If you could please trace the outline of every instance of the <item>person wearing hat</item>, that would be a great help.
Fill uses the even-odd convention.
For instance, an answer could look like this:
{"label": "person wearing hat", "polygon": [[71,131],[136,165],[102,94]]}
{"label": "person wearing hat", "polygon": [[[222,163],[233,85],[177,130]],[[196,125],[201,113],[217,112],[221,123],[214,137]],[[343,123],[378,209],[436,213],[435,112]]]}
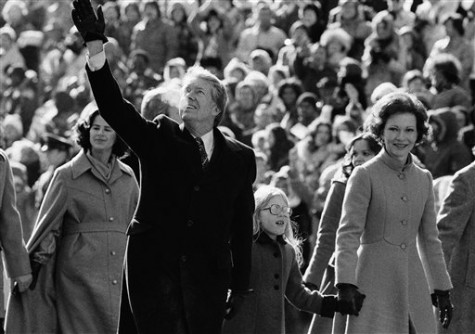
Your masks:
{"label": "person wearing hat", "polygon": [[54,171],[60,166],[70,160],[71,155],[72,143],[67,139],[58,135],[52,134],[47,134],[44,140],[44,143],[40,150],[45,154],[47,165],[47,169],[43,172],[34,186],[35,198],[35,206],[39,209],[49,185],[53,177]]}

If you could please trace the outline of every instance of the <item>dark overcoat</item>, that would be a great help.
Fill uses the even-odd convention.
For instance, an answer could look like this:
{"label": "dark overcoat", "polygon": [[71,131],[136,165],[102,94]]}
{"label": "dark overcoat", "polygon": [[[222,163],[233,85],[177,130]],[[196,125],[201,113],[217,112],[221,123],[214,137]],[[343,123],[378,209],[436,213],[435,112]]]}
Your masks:
{"label": "dark overcoat", "polygon": [[[101,69],[93,72],[88,69],[88,74],[94,96],[102,116],[127,143],[140,159],[141,193],[136,216],[129,229],[129,238],[126,259],[126,273],[129,301],[139,333],[220,333],[224,313],[227,290],[247,290],[249,286],[252,238],[252,215],[254,208],[252,185],[256,173],[254,153],[250,148],[224,136],[218,129],[214,129],[215,148],[208,167],[203,171],[197,143],[185,127],[162,115],[151,121],[146,121],[122,95],[106,63]],[[179,326],[184,315],[186,330]]]}

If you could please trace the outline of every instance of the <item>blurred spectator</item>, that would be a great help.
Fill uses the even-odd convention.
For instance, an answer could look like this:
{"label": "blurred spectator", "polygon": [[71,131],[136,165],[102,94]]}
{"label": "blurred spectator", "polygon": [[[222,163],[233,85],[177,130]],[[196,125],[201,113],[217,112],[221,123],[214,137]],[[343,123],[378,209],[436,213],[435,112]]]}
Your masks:
{"label": "blurred spectator", "polygon": [[189,20],[191,28],[194,33],[201,40],[201,48],[198,57],[199,61],[204,58],[210,58],[219,59],[223,68],[231,60],[233,53],[232,39],[233,37],[233,30],[230,20],[221,7],[211,0],[207,0],[203,5],[199,7],[198,11],[190,15]]}
{"label": "blurred spectator", "polygon": [[34,193],[27,184],[27,169],[23,164],[14,161],[10,163],[13,175],[13,182],[15,187],[16,199],[16,206],[20,214],[21,219],[23,239],[26,244],[29,239],[35,223],[37,212],[36,207],[35,209]]}
{"label": "blurred spectator", "polygon": [[365,51],[363,57],[363,67],[367,73],[366,94],[370,96],[375,87],[384,82],[390,82],[397,86],[401,85],[400,84],[404,69],[398,61],[399,48],[400,48],[399,38],[394,26],[394,20],[391,14],[385,10],[375,15],[372,21],[372,33],[365,42]]}
{"label": "blurred spectator", "polygon": [[168,60],[167,62],[164,69],[163,78],[164,82],[176,81],[177,83],[181,83],[187,69],[187,66],[184,59],[180,57],[179,57]]}
{"label": "blurred spectator", "polygon": [[289,67],[289,73],[294,73],[293,64],[294,60],[297,54],[297,51],[307,47],[310,42],[307,29],[304,24],[300,21],[296,21],[291,27],[289,33],[289,38],[285,40],[285,45],[279,49],[277,57],[276,64]]}
{"label": "blurred spectator", "polygon": [[120,25],[124,32],[122,43],[121,47],[122,47],[125,54],[128,55],[131,51],[130,49],[132,37],[133,29],[136,24],[140,22],[141,18],[141,13],[140,8],[138,2],[130,1],[125,1],[120,18]]}
{"label": "blurred spectator", "polygon": [[469,94],[459,85],[460,81],[460,73],[461,69],[460,62],[453,55],[447,54],[438,54],[428,59],[424,67],[424,72],[425,76],[429,77],[431,82],[431,91],[434,95],[431,104],[432,109],[437,109],[447,107],[451,107],[459,105],[464,106],[467,110],[472,107]]}
{"label": "blurred spectator", "polygon": [[40,207],[47,190],[53,177],[55,170],[71,159],[72,153],[72,142],[68,139],[59,135],[47,134],[42,140],[44,143],[41,148],[42,151],[46,158],[46,165],[43,172],[38,179],[32,188],[34,193],[35,202],[34,200],[35,207],[39,210]]}
{"label": "blurred spectator", "polygon": [[387,7],[389,13],[393,16],[394,20],[394,26],[396,31],[405,26],[413,26],[415,19],[415,15],[412,11],[407,10],[403,7],[404,1],[400,0],[387,0],[388,9]]}
{"label": "blurred spectator", "polygon": [[436,41],[430,54],[430,58],[431,58],[438,54],[445,53],[451,54],[460,61],[461,68],[459,73],[460,79],[460,86],[468,91],[469,89],[469,77],[471,73],[474,62],[474,47],[464,36],[465,32],[463,18],[460,14],[454,13],[447,16],[445,20],[442,22],[445,29],[446,37]]}
{"label": "blurred spectator", "polygon": [[[318,100],[317,96],[315,94],[308,92],[304,92],[298,97],[296,102],[297,112],[298,117],[297,120],[298,124],[302,126],[307,127],[316,119],[320,116],[321,109],[317,106]],[[292,129],[297,130],[293,126],[289,131],[293,132]],[[296,136],[300,139],[303,137]]]}
{"label": "blurred spectator", "polygon": [[45,123],[45,132],[62,136],[69,137],[71,136],[72,127],[77,119],[77,110],[74,99],[71,96],[68,91],[63,90],[59,90],[54,93],[53,98],[53,107],[48,115],[46,115],[44,119]]}
{"label": "blurred spectator", "polygon": [[421,71],[419,70],[412,70],[405,73],[402,80],[402,89],[417,96],[419,100],[423,103],[426,109],[431,109],[431,105],[433,97],[433,95],[426,87],[426,81]]}
{"label": "blurred spectator", "polygon": [[28,133],[35,111],[38,106],[37,101],[38,100],[35,73],[30,70],[27,71],[23,66],[14,65],[9,67],[6,72],[6,86],[0,104],[0,117],[7,114],[17,114],[21,117],[21,121],[23,126],[23,134]]}
{"label": "blurred spectator", "polygon": [[273,95],[271,96],[278,97],[278,88],[280,85],[280,83],[289,77],[288,67],[279,65],[275,64],[277,65],[272,65],[269,70],[268,76],[269,88],[269,93]]}
{"label": "blurred spectator", "polygon": [[[11,27],[5,26],[0,29],[0,75],[3,77],[6,73],[7,68],[12,65],[25,67],[26,66],[24,58],[20,51],[16,42],[16,33]],[[4,89],[5,85],[4,80],[1,80],[0,87]]]}
{"label": "blurred spectator", "polygon": [[255,109],[259,102],[258,98],[257,93],[254,86],[250,82],[246,81],[242,81],[237,84],[235,94],[235,103],[229,106],[230,115],[234,123],[243,131],[249,130],[254,127],[254,115]]}
{"label": "blurred spectator", "polygon": [[293,148],[294,144],[289,138],[285,130],[278,123],[274,123],[266,126],[267,136],[267,145],[268,159],[269,169],[277,173],[283,166],[288,165],[289,161],[289,151]]}
{"label": "blurred spectator", "polygon": [[370,97],[370,100],[373,105],[377,103],[382,97],[391,93],[396,92],[399,88],[395,85],[393,83],[387,82],[383,82],[376,87]]}
{"label": "blurred spectator", "polygon": [[242,31],[236,51],[236,56],[245,62],[249,62],[249,56],[252,51],[256,49],[262,49],[268,51],[272,59],[276,59],[279,49],[283,46],[287,36],[283,31],[272,24],[272,17],[273,13],[269,4],[265,2],[259,2],[253,9],[256,19],[254,25]]}
{"label": "blurred spectator", "polygon": [[270,181],[269,178],[267,158],[266,154],[262,152],[258,151],[259,152],[255,152],[256,166],[256,178],[253,185],[254,191],[256,190],[263,185],[268,185]]}
{"label": "blurred spectator", "polygon": [[325,23],[323,19],[322,11],[320,2],[314,2],[306,3],[301,5],[299,12],[299,19],[304,25],[308,32],[308,35],[312,43],[320,42],[320,38],[325,30]]}
{"label": "blurred spectator", "polygon": [[340,28],[335,28],[333,29],[327,29],[322,35],[320,40],[320,44],[326,49],[327,60],[327,64],[333,69],[338,70],[340,65],[340,61],[344,59],[347,55],[351,47],[352,43],[352,39],[351,35],[347,33],[344,29]]}
{"label": "blurred spectator", "polygon": [[122,53],[128,54],[129,49],[130,45],[130,32],[127,28],[123,23],[121,17],[121,9],[119,4],[113,1],[109,1],[104,4],[103,8],[102,8],[106,25],[105,30],[105,35],[113,38],[117,41]]}
{"label": "blurred spectator", "polygon": [[330,19],[328,29],[341,28],[351,35],[353,42],[351,48],[347,55],[360,61],[363,54],[365,41],[367,37],[371,34],[372,30],[369,22],[366,21],[363,11],[363,6],[356,0],[338,0],[338,6],[330,12]]}
{"label": "blurred spectator", "polygon": [[134,27],[133,32],[131,46],[131,50],[144,49],[149,55],[150,67],[155,72],[161,75],[163,71],[166,61],[177,56],[178,50],[178,45],[179,41],[175,29],[167,22],[162,18],[158,2],[152,0],[148,0],[143,3],[143,19]]}
{"label": "blurred spectator", "polygon": [[5,149],[11,146],[15,142],[23,138],[23,127],[20,115],[16,114],[10,114],[6,115],[2,122],[3,131],[2,136],[3,141],[4,145],[3,148]]}
{"label": "blurred spectator", "polygon": [[174,120],[178,123],[182,123],[182,120],[178,113],[178,108],[179,100],[178,96],[180,91],[180,87],[172,82],[162,84],[158,87],[150,90],[145,93],[142,102],[140,110],[143,117],[148,120],[152,120],[160,114],[164,114]]}
{"label": "blurred spectator", "polygon": [[21,163],[26,166],[27,170],[27,183],[29,187],[32,187],[39,177],[41,172],[41,168],[40,155],[39,150],[35,144],[28,140],[24,139],[14,142],[6,151],[8,156],[11,161],[15,161]]}
{"label": "blurred spectator", "polygon": [[291,77],[281,81],[278,88],[277,95],[283,103],[284,109],[284,113],[283,118],[281,122],[281,126],[289,132],[290,128],[298,122],[297,103],[297,99],[302,93],[303,89],[301,83],[295,77]]}
{"label": "blurred spectator", "polygon": [[15,32],[18,37],[22,32],[29,30],[34,30],[34,27],[27,18],[28,14],[28,8],[25,2],[16,0],[7,0],[2,10],[2,16],[5,21],[7,26],[11,27]]}
{"label": "blurred spectator", "polygon": [[197,37],[192,30],[188,22],[188,16],[185,8],[183,4],[178,2],[174,2],[169,8],[168,13],[168,17],[172,25],[176,31],[177,39],[178,37],[178,47],[177,56],[183,58],[185,61],[187,67],[194,65],[197,59],[199,46]]}
{"label": "blurred spectator", "polygon": [[242,62],[237,58],[232,58],[228,64],[225,67],[223,71],[224,77],[226,80],[232,77],[237,79],[238,82],[242,81],[247,75],[249,71],[249,69],[246,64]]}
{"label": "blurred spectator", "polygon": [[400,47],[398,55],[398,61],[402,66],[404,71],[415,70],[413,69],[422,70],[425,62],[424,52],[421,47],[420,41],[417,36],[413,28],[409,26],[404,26],[399,29],[398,33],[399,35]]}
{"label": "blurred spectator", "polygon": [[128,58],[128,70],[129,68],[128,78],[126,82],[126,87],[124,91],[124,97],[132,103],[137,109],[140,107],[144,92],[151,88],[155,87],[162,81],[162,77],[150,67],[150,56],[148,52],[142,49],[135,49],[130,54]]}
{"label": "blurred spectator", "polygon": [[429,115],[429,123],[432,128],[432,137],[429,143],[425,144],[421,147],[424,152],[421,159],[427,169],[431,172],[434,179],[442,176],[455,174],[459,170],[468,165],[472,160],[470,151],[463,143],[458,140],[458,134],[459,128],[455,113],[448,108],[432,111]]}
{"label": "blurred spectator", "polygon": [[272,65],[272,60],[268,52],[264,50],[258,49],[251,51],[249,58],[250,58],[250,69],[256,71],[260,72],[267,76],[269,72],[269,70]]}
{"label": "blurred spectator", "polygon": [[312,92],[318,95],[317,84],[323,78],[336,79],[336,72],[327,62],[327,49],[318,43],[316,43],[309,46],[305,46],[297,50],[297,53],[293,65],[296,77],[301,81],[304,89],[304,91]]}

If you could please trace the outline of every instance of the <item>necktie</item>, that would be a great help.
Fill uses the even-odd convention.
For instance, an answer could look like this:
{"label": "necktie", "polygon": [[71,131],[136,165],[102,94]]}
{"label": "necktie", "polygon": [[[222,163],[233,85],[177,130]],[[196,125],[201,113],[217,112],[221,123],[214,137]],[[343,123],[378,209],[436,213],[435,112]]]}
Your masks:
{"label": "necktie", "polygon": [[199,150],[201,159],[201,164],[203,169],[206,168],[209,162],[208,158],[203,141],[200,137],[195,138],[195,139],[198,145]]}

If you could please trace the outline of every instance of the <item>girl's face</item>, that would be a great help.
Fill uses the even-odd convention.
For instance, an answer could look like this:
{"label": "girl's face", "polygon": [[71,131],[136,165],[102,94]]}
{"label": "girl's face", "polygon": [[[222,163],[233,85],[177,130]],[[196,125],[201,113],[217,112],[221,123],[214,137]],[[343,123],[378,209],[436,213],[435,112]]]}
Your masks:
{"label": "girl's face", "polygon": [[107,150],[111,150],[111,152],[116,139],[116,134],[106,121],[101,117],[103,116],[97,115],[91,125],[90,132],[90,140],[91,146],[93,150],[100,150],[102,151]]}
{"label": "girl's face", "polygon": [[271,198],[268,204],[263,208],[261,210],[258,218],[262,228],[267,235],[274,240],[279,236],[283,235],[287,228],[290,223],[290,215],[291,211],[288,204],[282,196],[278,195]]}
{"label": "girl's face", "polygon": [[389,117],[384,127],[383,134],[384,144],[387,152],[393,157],[397,159],[402,163],[406,163],[408,155],[414,147],[416,143],[418,134],[417,129],[417,121],[415,115],[411,113],[406,112],[395,114]]}
{"label": "girl's face", "polygon": [[323,125],[318,127],[315,137],[315,143],[317,147],[323,146],[329,143],[330,140],[331,130],[328,126],[326,126]]}
{"label": "girl's face", "polygon": [[363,139],[360,139],[354,143],[350,150],[350,154],[351,162],[354,167],[359,166],[373,158],[375,156],[375,152],[371,151],[367,141]]}

